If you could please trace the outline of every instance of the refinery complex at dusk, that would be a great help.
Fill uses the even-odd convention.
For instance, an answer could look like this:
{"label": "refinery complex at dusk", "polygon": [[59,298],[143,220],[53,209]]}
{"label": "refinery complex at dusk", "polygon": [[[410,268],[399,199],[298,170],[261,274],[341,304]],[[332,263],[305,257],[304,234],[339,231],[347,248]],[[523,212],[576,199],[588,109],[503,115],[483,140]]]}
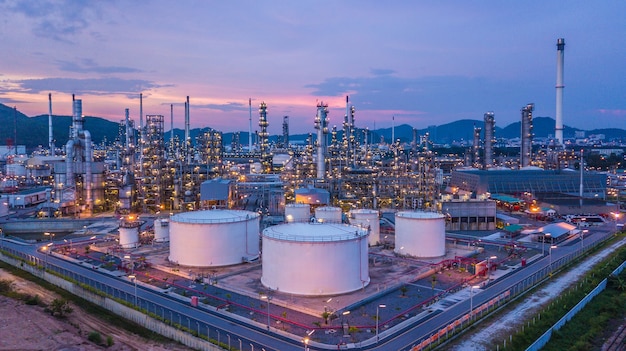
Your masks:
{"label": "refinery complex at dusk", "polygon": [[[15,106],[12,110],[12,134],[0,147],[0,260],[25,270],[115,314],[194,349],[205,350],[462,350],[458,339],[478,331],[491,318],[499,319],[516,302],[530,297],[539,288],[608,247],[615,251],[624,244],[623,227],[626,195],[625,132],[618,138],[565,127],[565,38],[556,38],[555,124],[547,137],[537,138],[533,131],[535,102],[519,100],[516,137],[506,138],[497,135],[498,111],[486,110],[466,132],[468,139],[442,138],[435,125],[398,136],[395,116],[385,117],[391,128],[375,129],[360,121],[358,105],[347,92],[341,116],[331,115],[332,106],[321,99],[310,104],[307,132],[294,138],[288,115],[271,115],[272,101],[247,99],[245,125],[232,122],[235,133],[212,128],[194,129],[193,97],[184,97],[183,128],[175,128],[174,104],[162,104],[166,114],[144,113],[144,92],[134,95],[137,104],[120,112],[115,139],[94,140],[89,94],[76,93],[61,101],[48,92],[47,137],[34,148],[20,143]],[[73,112],[67,140],[60,140],[53,112],[53,101]],[[507,349],[507,340],[486,340],[483,349]],[[544,335],[525,347],[538,351],[551,337]],[[280,132],[270,136],[270,123]],[[621,274],[624,263],[611,274]],[[139,114],[131,119],[131,109]]]}

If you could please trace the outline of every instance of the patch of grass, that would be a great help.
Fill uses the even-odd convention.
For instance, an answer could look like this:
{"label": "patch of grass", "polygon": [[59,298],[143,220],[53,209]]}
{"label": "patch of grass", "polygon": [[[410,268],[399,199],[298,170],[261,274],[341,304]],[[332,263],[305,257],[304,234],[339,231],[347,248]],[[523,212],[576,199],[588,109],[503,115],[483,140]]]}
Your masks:
{"label": "patch of grass", "polygon": [[[606,331],[611,329],[611,322],[615,320],[623,320],[626,315],[626,310],[622,307],[626,305],[626,291],[617,289],[614,285],[608,284],[606,289],[596,297],[561,329],[554,333],[550,341],[543,349],[548,351],[555,350],[583,350],[600,349],[604,341],[602,337]],[[626,276],[625,271],[621,275]]]}

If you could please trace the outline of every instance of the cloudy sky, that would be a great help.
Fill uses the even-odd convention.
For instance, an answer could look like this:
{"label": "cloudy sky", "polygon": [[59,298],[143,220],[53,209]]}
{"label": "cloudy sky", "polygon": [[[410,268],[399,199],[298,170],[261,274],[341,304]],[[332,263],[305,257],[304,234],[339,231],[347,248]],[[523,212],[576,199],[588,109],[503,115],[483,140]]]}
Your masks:
{"label": "cloudy sky", "polygon": [[482,119],[485,111],[494,111],[499,127],[520,120],[520,108],[531,102],[535,103],[535,116],[555,116],[556,38],[566,38],[565,61],[564,124],[584,129],[626,126],[626,1],[590,1],[446,1],[291,0],[279,1],[94,1],[0,0],[0,102],[17,108],[28,115],[48,114],[47,95],[53,93],[53,114],[71,114],[71,93],[83,100],[84,114],[120,121],[129,107],[132,119],[139,120],[139,92],[144,94],[144,113],[170,116],[170,104],[174,104],[175,127],[183,127],[183,100],[190,95],[192,127],[212,127],[224,131],[247,130],[249,113],[248,99],[252,97],[254,129],[258,120],[258,103],[266,101],[271,133],[279,133],[283,115],[289,115],[292,133],[312,131],[317,101],[328,102],[330,125],[341,125],[345,111],[345,94],[356,109],[356,126],[374,128],[391,127],[391,119],[420,129],[461,119]]}

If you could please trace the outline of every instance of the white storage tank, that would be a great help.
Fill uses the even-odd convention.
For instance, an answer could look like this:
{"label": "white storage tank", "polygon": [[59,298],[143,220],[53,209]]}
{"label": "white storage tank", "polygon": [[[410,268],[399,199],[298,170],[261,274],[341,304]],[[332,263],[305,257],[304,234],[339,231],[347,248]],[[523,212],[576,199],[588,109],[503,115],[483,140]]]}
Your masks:
{"label": "white storage tank", "polygon": [[259,214],[254,212],[238,210],[206,210],[180,213],[171,216],[169,221],[170,261],[185,266],[206,267],[223,266],[237,264],[258,258],[259,254]]}
{"label": "white storage tank", "polygon": [[395,214],[395,248],[394,252],[401,255],[407,255],[415,257],[425,258],[440,257],[445,255],[445,218],[443,214],[431,212],[402,211]]}
{"label": "white storage tank", "polygon": [[370,246],[378,245],[380,242],[380,226],[379,213],[377,210],[369,209],[358,209],[351,211],[349,216],[350,224],[364,227],[365,228],[369,228],[370,231],[368,241]]}
{"label": "white storage tank", "polygon": [[315,209],[315,217],[317,222],[324,223],[342,223],[342,212],[341,208],[337,207],[326,206],[322,206]]}
{"label": "white storage tank", "polygon": [[137,221],[121,221],[119,228],[119,244],[121,248],[129,249],[130,248],[135,248],[139,246],[139,228],[141,223]]}
{"label": "white storage tank", "polygon": [[169,219],[161,218],[159,219],[155,219],[153,227],[154,227],[154,240],[157,242],[165,242],[169,241]]}
{"label": "white storage tank", "polygon": [[297,295],[314,296],[334,295],[352,292],[362,288],[369,284],[367,230],[362,228],[338,223],[310,223],[291,223],[268,227],[262,233],[263,247],[262,276],[261,280],[262,284],[270,289]]}
{"label": "white storage tank", "polygon": [[293,203],[285,205],[285,220],[287,223],[300,222],[308,222],[310,218],[310,205],[301,203]]}

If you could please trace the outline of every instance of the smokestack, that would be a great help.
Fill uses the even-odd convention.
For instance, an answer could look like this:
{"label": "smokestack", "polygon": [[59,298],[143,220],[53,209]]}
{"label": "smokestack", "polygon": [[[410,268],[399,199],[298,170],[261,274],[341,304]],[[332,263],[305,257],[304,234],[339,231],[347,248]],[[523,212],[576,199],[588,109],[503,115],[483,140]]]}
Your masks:
{"label": "smokestack", "polygon": [[139,110],[140,118],[140,132],[139,130],[141,140],[143,141],[143,131],[144,127],[143,114],[143,95],[144,94],[140,93],[140,112]]}
{"label": "smokestack", "polygon": [[15,150],[15,154],[17,157],[18,153],[17,134],[17,109],[15,105],[13,109],[14,115],[13,113],[14,119],[14,136],[13,143]]}
{"label": "smokestack", "polygon": [[288,116],[284,116],[283,119],[283,140],[282,140],[284,149],[289,147],[289,118]]}
{"label": "smokestack", "polygon": [[248,137],[249,135],[248,146],[249,146],[248,151],[251,153],[253,151],[252,148],[252,111],[251,98],[249,98],[249,130]]}
{"label": "smokestack", "polygon": [[580,177],[579,190],[580,204],[582,208],[582,200],[584,192],[583,181],[584,162],[584,158],[583,149],[581,149],[580,152]]}
{"label": "smokestack", "polygon": [[564,49],[565,45],[564,38],[558,38],[557,41],[557,66],[556,89],[556,119],[555,138],[558,145],[563,145],[564,141],[563,136],[563,101],[564,79]]}
{"label": "smokestack", "polygon": [[170,147],[173,151],[174,135],[174,118],[173,109],[173,105],[172,103],[170,107],[171,109],[171,122],[170,141]]}
{"label": "smokestack", "polygon": [[131,139],[130,120],[129,114],[129,110],[127,107],[125,110],[125,132],[126,136],[125,141],[125,146],[128,150],[130,149]]}
{"label": "smokestack", "polygon": [[186,106],[185,125],[185,143],[188,145],[190,141],[190,107],[189,96],[187,96],[186,99]]}
{"label": "smokestack", "polygon": [[140,93],[140,112],[139,110],[140,118],[139,140],[140,152],[139,158],[140,164],[140,174],[144,175],[143,174],[143,144],[144,139],[143,132],[144,128],[143,115],[143,95],[144,94]]}
{"label": "smokestack", "polygon": [[53,156],[55,155],[55,148],[53,139],[53,135],[52,114],[52,102],[51,93],[49,93],[49,114],[48,118],[49,130],[49,143],[50,155]]}
{"label": "smokestack", "polygon": [[391,144],[395,143],[395,116],[392,116],[392,129]]}

